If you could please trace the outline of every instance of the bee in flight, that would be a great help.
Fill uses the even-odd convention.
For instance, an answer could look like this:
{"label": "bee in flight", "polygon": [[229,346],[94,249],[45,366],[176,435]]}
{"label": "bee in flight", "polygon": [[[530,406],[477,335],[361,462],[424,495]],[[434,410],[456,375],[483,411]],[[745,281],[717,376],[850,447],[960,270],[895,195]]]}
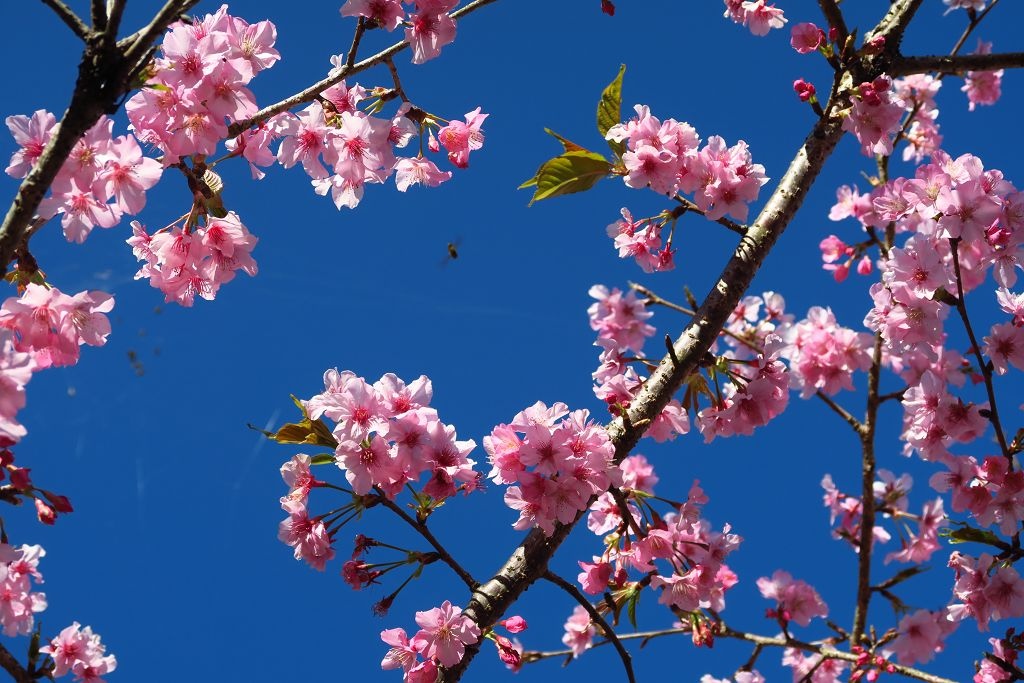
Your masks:
{"label": "bee in flight", "polygon": [[446,244],[446,254],[440,262],[441,267],[447,266],[449,262],[453,261],[459,258],[459,249],[462,242],[461,236]]}

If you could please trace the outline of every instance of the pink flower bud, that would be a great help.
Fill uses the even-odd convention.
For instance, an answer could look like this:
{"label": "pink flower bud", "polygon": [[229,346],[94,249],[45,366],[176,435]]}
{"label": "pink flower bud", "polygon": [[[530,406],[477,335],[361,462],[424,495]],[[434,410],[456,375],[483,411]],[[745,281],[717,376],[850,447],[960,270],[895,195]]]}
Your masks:
{"label": "pink flower bud", "polygon": [[793,84],[793,88],[801,101],[806,102],[810,100],[816,93],[815,87],[810,83],[802,79],[797,79]]}
{"label": "pink flower bud", "polygon": [[859,275],[867,275],[871,273],[873,265],[870,257],[865,255],[857,264],[856,270]]}
{"label": "pink flower bud", "polygon": [[522,617],[517,615],[508,618],[500,622],[499,623],[507,629],[511,633],[518,633],[527,629],[527,621]]}
{"label": "pink flower bud", "polygon": [[40,522],[49,525],[53,525],[56,520],[56,513],[53,508],[47,505],[41,500],[37,498],[34,500],[38,518]]}
{"label": "pink flower bud", "polygon": [[30,468],[23,468],[15,466],[9,467],[10,473],[10,477],[12,486],[17,489],[22,490],[32,489],[32,484],[30,476]]}

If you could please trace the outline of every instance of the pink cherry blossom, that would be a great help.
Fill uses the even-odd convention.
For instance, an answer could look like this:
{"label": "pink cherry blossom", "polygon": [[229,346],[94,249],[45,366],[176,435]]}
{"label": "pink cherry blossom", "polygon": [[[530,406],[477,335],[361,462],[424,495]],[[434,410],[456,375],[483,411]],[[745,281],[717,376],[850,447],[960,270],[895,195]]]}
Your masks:
{"label": "pink cherry blossom", "polygon": [[811,22],[804,22],[793,26],[791,30],[791,45],[799,54],[806,54],[817,50],[820,45],[825,41],[825,36],[824,31]]}
{"label": "pink cherry blossom", "polygon": [[466,645],[474,644],[478,641],[481,633],[479,627],[467,617],[462,615],[462,610],[446,600],[440,606],[427,611],[416,613],[416,623],[422,628],[411,640],[411,644],[426,657],[435,659],[442,665],[448,667],[456,665],[463,657]]}
{"label": "pink cherry blossom", "polygon": [[42,153],[52,134],[56,123],[56,118],[52,113],[41,109],[33,113],[30,118],[23,115],[9,116],[4,120],[19,148],[12,156],[9,164],[5,170],[11,176],[17,178],[25,178]]}
{"label": "pink cherry blossom", "polygon": [[454,120],[439,130],[437,136],[440,143],[448,152],[448,159],[459,168],[468,168],[468,160],[470,152],[479,149],[483,146],[484,138],[481,128],[484,121],[489,115],[481,113],[481,108],[479,107],[465,115],[466,123]]}

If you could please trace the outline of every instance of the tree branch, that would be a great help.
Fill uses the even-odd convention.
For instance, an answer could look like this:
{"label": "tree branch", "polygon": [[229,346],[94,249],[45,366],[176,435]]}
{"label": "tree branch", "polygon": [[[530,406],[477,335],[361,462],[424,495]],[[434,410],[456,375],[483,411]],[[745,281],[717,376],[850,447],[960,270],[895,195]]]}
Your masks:
{"label": "tree branch", "polygon": [[895,77],[921,73],[934,72],[949,74],[959,74],[969,71],[989,71],[1007,68],[1024,68],[1024,52],[1013,52],[1011,53],[980,54],[949,56],[928,56],[904,57],[895,61],[888,73]]}
{"label": "tree branch", "polygon": [[[760,647],[777,647],[792,648],[820,655],[825,658],[856,662],[858,655],[838,650],[830,646],[779,637],[768,637],[737,631],[730,628],[726,628],[715,636],[748,641]],[[621,634],[617,637],[622,641],[640,639],[644,641],[665,636],[690,634],[690,629],[672,628],[659,630]],[[957,683],[952,680],[933,675],[911,667],[893,664],[894,673],[930,683]],[[552,651],[523,653],[523,663],[530,663],[549,658],[573,655],[572,649]],[[610,644],[609,639],[593,643],[592,649]]]}
{"label": "tree branch", "polygon": [[[750,284],[759,268],[802,204],[822,167],[843,134],[841,117],[833,114],[818,119],[755,221],[751,224],[711,290],[689,324],[644,384],[625,415],[606,426],[615,449],[615,462],[621,462],[638,442],[649,422],[657,417],[688,376],[695,371]],[[549,560],[583,515],[582,510],[570,524],[557,524],[549,537],[539,529],[533,529],[494,576],[475,590],[464,612],[482,628],[490,627],[526,589],[546,572]],[[874,29],[873,34],[894,37],[883,54],[863,57],[857,65],[858,75],[870,80],[884,72],[895,52],[898,39],[922,0],[898,0]],[[480,649],[477,643],[468,647],[462,660],[443,674],[446,683],[458,681]],[[830,101],[827,111],[837,109]],[[841,91],[836,97],[846,97]]]}
{"label": "tree branch", "polygon": [[[234,137],[250,127],[263,122],[277,114],[317,98],[321,92],[347,78],[384,62],[406,49],[409,45],[406,41],[401,41],[365,59],[353,64],[346,64],[333,74],[274,104],[265,107],[248,119],[230,124],[227,137]],[[449,14],[453,19],[457,19],[498,0],[476,0]],[[354,46],[349,55],[354,54]]]}
{"label": "tree branch", "polygon": [[13,680],[17,683],[35,683],[35,679],[21,663],[15,658],[13,654],[0,643],[0,666],[11,675]]}
{"label": "tree branch", "polygon": [[92,31],[77,15],[60,0],[40,0],[46,5],[52,9],[57,15],[72,31],[75,35],[83,41],[88,41]]}
{"label": "tree branch", "polygon": [[447,551],[440,543],[425,524],[412,518],[399,506],[378,490],[381,504],[391,510],[417,531],[424,539],[428,541],[438,554],[441,560],[451,568],[467,586],[470,590],[474,590],[479,584]]}
{"label": "tree branch", "polygon": [[112,113],[121,97],[129,90],[132,76],[149,53],[151,43],[184,10],[196,4],[199,0],[170,0],[130,44],[114,42],[109,35],[91,33],[79,65],[78,78],[67,109],[56,132],[51,138],[32,170],[23,180],[13,201],[0,225],[0,267],[5,269],[26,237],[28,227],[42,199],[77,142],[105,113]]}
{"label": "tree branch", "polygon": [[[649,421],[657,416],[690,374],[694,371],[750,284],[759,267],[798,210],[826,159],[830,155],[842,134],[840,117],[834,116],[818,120],[755,222],[750,226],[710,292],[689,325],[673,345],[674,353],[666,354],[630,406],[628,420],[618,419],[607,427],[616,450],[615,461],[619,462],[626,457],[641,437]],[[549,538],[539,529],[532,530],[493,578],[480,586],[474,593],[464,613],[483,628],[491,626],[530,585],[543,575],[551,557],[584,513],[580,512],[572,524],[558,524]],[[445,681],[458,681],[480,648],[470,645],[460,663],[445,672]]]}
{"label": "tree branch", "polygon": [[623,646],[615,632],[587,598],[572,584],[552,572],[548,571],[543,575],[544,579],[558,586],[570,595],[587,611],[591,618],[602,630],[607,640],[611,642],[617,651],[626,671],[627,678],[630,683],[636,683],[629,652]]}
{"label": "tree branch", "polygon": [[837,32],[837,45],[844,46],[849,32],[840,8],[835,0],[817,0],[820,8],[830,27],[835,28]]}

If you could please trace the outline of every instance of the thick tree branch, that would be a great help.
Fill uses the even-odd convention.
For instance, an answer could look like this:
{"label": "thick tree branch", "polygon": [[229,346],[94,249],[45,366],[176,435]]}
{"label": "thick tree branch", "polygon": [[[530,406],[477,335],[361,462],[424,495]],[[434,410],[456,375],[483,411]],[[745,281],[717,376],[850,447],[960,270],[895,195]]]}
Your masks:
{"label": "thick tree branch", "polygon": [[83,41],[87,41],[92,33],[91,29],[69,8],[60,0],[42,0],[42,2],[53,10],[57,15],[75,34],[79,38]]}
{"label": "thick tree branch", "polygon": [[[620,463],[638,442],[650,421],[657,417],[709,349],[770,251],[798,211],[820,170],[842,136],[841,117],[832,114],[817,121],[758,217],[749,227],[713,288],[697,311],[693,319],[642,387],[625,416],[611,423],[607,428],[616,453],[615,460]],[[582,516],[582,511],[571,524],[558,524],[549,538],[539,529],[533,529],[493,577],[475,590],[464,612],[482,628],[491,627],[526,589],[546,572],[549,560]],[[857,67],[860,80],[870,80],[885,71],[897,49],[900,36],[922,0],[897,0],[871,34],[887,36],[887,50],[883,54],[863,57]],[[458,681],[480,649],[478,644],[468,647],[462,660],[442,675],[445,682]],[[846,97],[841,89],[836,97]]]}
{"label": "thick tree branch", "polygon": [[[840,117],[832,117],[818,120],[755,222],[748,229],[714,287],[696,313],[693,320],[673,345],[673,352],[664,357],[632,403],[625,420],[619,419],[607,427],[616,450],[616,463],[625,458],[643,435],[646,425],[658,415],[690,374],[696,370],[699,362],[716,338],[772,247],[797,212],[826,159],[830,155],[842,134]],[[522,593],[529,586],[545,573],[548,562],[574,525],[557,525],[550,538],[538,529],[532,530],[495,576],[476,590],[464,612],[483,628],[491,626]],[[457,681],[478,651],[479,646],[470,646],[460,664],[445,672],[445,681]]]}
{"label": "thick tree branch", "polygon": [[[233,137],[252,126],[263,122],[277,114],[317,98],[321,92],[345,79],[385,62],[410,46],[406,41],[401,41],[365,59],[353,64],[347,63],[331,75],[276,103],[265,107],[248,119],[234,123],[229,128],[228,137]],[[498,0],[475,0],[449,14],[453,19],[457,19]],[[356,40],[349,56],[355,53]]]}
{"label": "thick tree branch", "polygon": [[935,72],[949,74],[960,74],[969,71],[989,71],[1007,68],[1019,68],[1024,67],[1024,52],[1013,52],[1011,53],[980,54],[949,56],[928,56],[906,57],[896,60],[889,71],[890,75],[897,77],[912,74]]}

